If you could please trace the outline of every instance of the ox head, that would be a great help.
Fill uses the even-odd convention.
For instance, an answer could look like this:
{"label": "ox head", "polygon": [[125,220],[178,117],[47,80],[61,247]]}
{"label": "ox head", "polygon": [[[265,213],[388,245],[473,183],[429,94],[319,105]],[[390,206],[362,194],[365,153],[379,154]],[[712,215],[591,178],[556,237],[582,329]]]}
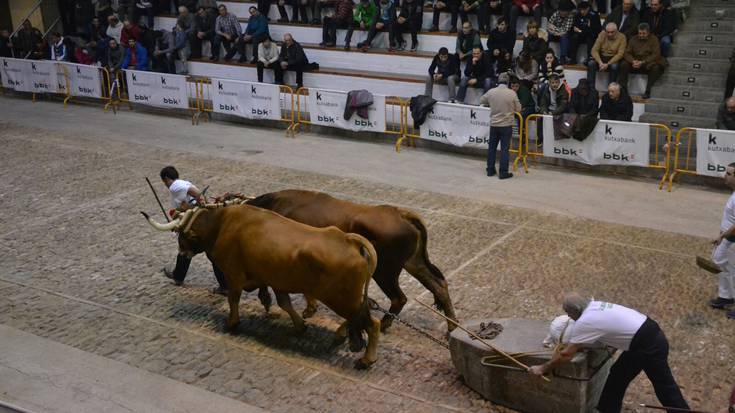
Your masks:
{"label": "ox head", "polygon": [[164,224],[157,222],[142,210],[141,213],[146,219],[152,227],[160,231],[173,231],[178,233],[179,253],[185,255],[190,258],[197,254],[204,252],[205,249],[200,235],[196,231],[192,230],[192,226],[199,216],[207,210],[206,208],[193,208],[177,214],[172,221]]}

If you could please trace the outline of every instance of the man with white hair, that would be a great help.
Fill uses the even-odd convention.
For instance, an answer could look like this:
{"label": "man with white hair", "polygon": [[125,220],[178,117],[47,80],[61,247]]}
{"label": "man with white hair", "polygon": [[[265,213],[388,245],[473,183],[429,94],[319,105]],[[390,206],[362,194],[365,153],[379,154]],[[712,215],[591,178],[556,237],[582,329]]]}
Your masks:
{"label": "man with white hair", "polygon": [[587,78],[593,87],[595,86],[597,71],[609,72],[608,83],[616,81],[619,64],[624,56],[627,45],[627,41],[626,36],[618,31],[618,25],[613,22],[605,24],[605,29],[598,35],[590,53],[592,57],[587,64]]}
{"label": "man with white hair", "polygon": [[491,122],[487,160],[486,172],[488,177],[496,175],[495,161],[498,143],[500,143],[499,179],[505,179],[512,178],[513,174],[508,171],[510,142],[512,135],[512,127],[515,121],[514,112],[520,112],[522,108],[516,92],[509,88],[510,76],[506,73],[501,73],[498,78],[498,86],[490,90],[480,98],[480,104],[491,107]]}
{"label": "man with white hair", "polygon": [[[733,192],[725,206],[721,220],[720,235],[714,242],[716,246],[712,255],[712,260],[721,271],[719,274],[718,296],[714,299],[710,301],[710,307],[717,309],[726,309],[735,303],[735,253],[731,248],[735,239],[735,192]],[[735,163],[731,163],[726,168],[724,179],[725,184],[732,190],[735,191]],[[735,319],[735,309],[727,313],[728,318]]]}
{"label": "man with white hair", "polygon": [[678,409],[689,409],[671,372],[668,362],[669,344],[663,332],[655,321],[635,310],[616,304],[599,301],[591,301],[576,293],[569,293],[564,296],[563,309],[575,323],[567,333],[570,343],[561,352],[555,353],[551,360],[545,364],[529,367],[529,372],[540,376],[552,370],[560,364],[570,361],[576,352],[597,342],[624,351],[611,368],[597,405],[597,410],[602,413],[616,413],[621,411],[624,395],[629,383],[643,370],[653,385],[657,397],[664,407]]}

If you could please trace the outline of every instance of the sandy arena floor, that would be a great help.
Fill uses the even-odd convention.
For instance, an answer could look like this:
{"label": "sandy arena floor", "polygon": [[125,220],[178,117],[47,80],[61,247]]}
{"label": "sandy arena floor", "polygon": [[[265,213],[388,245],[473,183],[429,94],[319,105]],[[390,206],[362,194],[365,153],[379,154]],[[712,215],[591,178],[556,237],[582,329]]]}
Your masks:
{"label": "sandy arena floor", "polygon": [[[168,198],[156,175],[165,164],[188,165],[182,171],[192,182],[211,184],[210,194],[233,190],[256,194],[293,187],[322,190],[339,197],[370,203],[388,203],[408,207],[422,214],[428,224],[430,257],[446,274],[459,319],[498,317],[552,318],[562,312],[557,301],[560,292],[573,289],[638,309],[659,321],[671,342],[671,367],[693,409],[720,410],[735,382],[735,323],[705,305],[714,292],[715,278],[695,268],[694,255],[708,253],[707,239],[534,211],[337,176],[331,176],[183,151],[104,139],[88,129],[78,134],[26,127],[6,120],[0,123],[0,275],[0,323],[276,412],[373,412],[508,411],[485,401],[461,383],[447,351],[398,324],[381,339],[378,364],[365,373],[351,369],[355,356],[344,348],[331,352],[328,347],[339,319],[322,307],[303,336],[295,336],[286,313],[275,307],[266,315],[254,295],[244,296],[241,308],[242,323],[236,336],[222,333],[227,307],[226,298],[209,293],[215,283],[205,257],[195,258],[184,288],[175,287],[159,273],[162,266],[173,264],[176,248],[172,235],[154,232],[137,211],[159,212],[141,177],[148,174],[162,199]],[[400,281],[410,301],[402,313],[406,319],[442,335],[445,324],[411,301],[414,296],[430,302],[431,296],[405,272]],[[632,384],[626,396],[626,411],[638,411],[638,403],[657,403],[650,385],[643,375]],[[386,307],[387,298],[373,285],[370,294]]]}

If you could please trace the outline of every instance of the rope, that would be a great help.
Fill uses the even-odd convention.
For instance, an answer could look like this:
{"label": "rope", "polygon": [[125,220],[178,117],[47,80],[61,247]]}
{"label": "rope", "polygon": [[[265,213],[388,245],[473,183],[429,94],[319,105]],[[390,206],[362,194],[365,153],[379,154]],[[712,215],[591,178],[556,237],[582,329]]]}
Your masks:
{"label": "rope", "polygon": [[412,324],[406,321],[399,318],[396,314],[392,313],[387,310],[383,309],[376,301],[368,297],[369,303],[371,310],[375,310],[389,316],[395,320],[437,344],[449,350],[449,346],[447,342],[439,339],[430,334],[423,329]]}

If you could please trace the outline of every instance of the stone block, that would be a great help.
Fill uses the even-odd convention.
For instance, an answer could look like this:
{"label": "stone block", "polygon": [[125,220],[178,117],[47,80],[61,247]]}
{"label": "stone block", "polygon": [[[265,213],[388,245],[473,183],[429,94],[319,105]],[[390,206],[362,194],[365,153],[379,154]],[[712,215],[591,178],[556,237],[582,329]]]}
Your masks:
{"label": "stone block", "polygon": [[[493,366],[484,365],[482,361],[485,356],[495,356],[499,354],[477,340],[473,339],[466,333],[456,328],[450,336],[450,349],[453,362],[468,386],[490,401],[520,411],[530,413],[583,413],[593,411],[613,361],[607,350],[591,350],[577,354],[571,362],[557,368],[551,376],[551,383],[532,376],[509,360],[486,361]],[[527,353],[548,350],[543,347],[542,342],[548,331],[549,321],[522,319],[497,319],[493,321],[503,326],[503,331],[496,337],[488,342],[507,353]],[[544,363],[550,359],[550,352],[521,358],[523,364],[532,365]],[[481,322],[490,320],[474,320],[462,325],[471,331],[477,331]]]}

